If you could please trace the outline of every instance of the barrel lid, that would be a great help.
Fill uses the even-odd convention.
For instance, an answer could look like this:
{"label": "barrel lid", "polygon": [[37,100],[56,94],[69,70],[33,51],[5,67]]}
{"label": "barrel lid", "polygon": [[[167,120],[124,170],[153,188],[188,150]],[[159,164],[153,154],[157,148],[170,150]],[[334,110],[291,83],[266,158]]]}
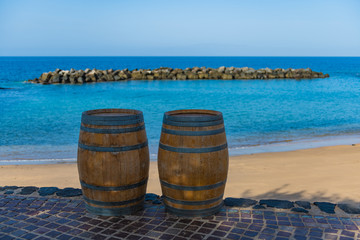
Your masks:
{"label": "barrel lid", "polygon": [[181,110],[169,111],[164,114],[164,121],[186,122],[205,122],[222,120],[223,119],[222,114],[221,112],[212,110],[194,109],[183,109],[185,110]]}
{"label": "barrel lid", "polygon": [[121,123],[128,124],[133,124],[144,121],[143,120],[143,115],[142,111],[130,109],[97,109],[95,110],[91,110],[83,112],[81,121],[86,124],[105,125],[109,125],[106,123],[119,123],[121,126]]}

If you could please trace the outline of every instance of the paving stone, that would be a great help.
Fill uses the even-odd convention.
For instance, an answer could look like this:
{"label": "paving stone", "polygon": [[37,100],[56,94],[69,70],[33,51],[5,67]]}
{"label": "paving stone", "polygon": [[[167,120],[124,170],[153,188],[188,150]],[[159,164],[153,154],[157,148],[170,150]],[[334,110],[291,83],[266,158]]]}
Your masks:
{"label": "paving stone", "polygon": [[335,208],[336,204],[331,203],[327,202],[314,202],[315,205],[319,207],[320,210],[326,213],[333,214],[335,214]]}
{"label": "paving stone", "polygon": [[18,186],[5,186],[3,187],[2,187],[0,191],[11,190],[15,190],[19,188]]}
{"label": "paving stone", "polygon": [[311,203],[307,201],[295,201],[295,205],[296,204],[300,207],[306,209],[311,209]]}
{"label": "paving stone", "polygon": [[255,209],[265,209],[266,207],[262,205],[256,205],[251,208]]}
{"label": "paving stone", "polygon": [[[12,190],[5,190],[0,193],[0,240],[9,237],[19,239],[84,239],[199,239],[314,239],[351,239],[360,238],[357,234],[360,224],[360,217],[357,215],[345,217],[324,214],[320,216],[293,212],[294,207],[277,210],[265,207],[283,207],[292,202],[276,200],[262,200],[262,204],[254,205],[262,208],[250,210],[242,209],[238,206],[224,207],[217,215],[201,218],[179,218],[166,213],[160,197],[156,195],[149,195],[144,210],[140,211],[135,214],[119,217],[94,216],[86,212],[82,199],[76,198],[50,196],[55,192],[45,197],[30,197],[26,195],[7,195],[3,192]],[[246,206],[244,202],[238,202],[242,199],[233,198],[242,206]],[[299,207],[297,202],[295,208],[306,209]],[[157,200],[161,203],[155,205]],[[51,190],[56,192],[57,188]]]}
{"label": "paving stone", "polygon": [[358,207],[348,204],[338,204],[337,206],[345,212],[351,214],[360,214],[360,207]]}
{"label": "paving stone", "polygon": [[41,187],[38,191],[39,195],[42,196],[47,196],[55,194],[58,190],[59,192],[59,188],[55,187]]}
{"label": "paving stone", "polygon": [[277,200],[269,199],[267,200],[260,200],[260,205],[267,205],[265,206],[269,207],[284,209],[289,209],[294,207],[294,203],[290,201],[284,200]]}
{"label": "paving stone", "polygon": [[61,189],[55,193],[57,194],[56,195],[60,197],[71,197],[78,196],[82,195],[82,193],[81,189],[69,188],[63,188],[65,189]]}
{"label": "paving stone", "polygon": [[292,207],[291,211],[296,212],[308,213],[309,211],[303,208],[297,207],[293,208]]}
{"label": "paving stone", "polygon": [[161,204],[163,203],[159,200],[157,199],[151,202],[154,204],[158,204],[156,205]]}
{"label": "paving stone", "polygon": [[234,206],[239,207],[249,207],[254,205],[257,204],[257,201],[255,200],[243,198],[234,198],[228,197],[230,198],[226,198],[224,201],[225,206],[234,207]]}
{"label": "paving stone", "polygon": [[145,196],[145,201],[152,201],[156,200],[160,198],[160,196],[152,193],[147,193]]}
{"label": "paving stone", "polygon": [[25,195],[29,195],[33,193],[39,189],[36,187],[30,186],[28,187],[23,187],[19,193],[17,194]]}

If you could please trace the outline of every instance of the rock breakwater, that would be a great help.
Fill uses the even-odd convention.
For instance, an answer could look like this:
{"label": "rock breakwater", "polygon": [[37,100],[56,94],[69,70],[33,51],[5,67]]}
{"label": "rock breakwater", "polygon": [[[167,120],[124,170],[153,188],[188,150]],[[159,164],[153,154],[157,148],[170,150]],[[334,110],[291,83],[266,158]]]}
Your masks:
{"label": "rock breakwater", "polygon": [[73,69],[69,70],[64,70],[56,69],[56,71],[44,73],[38,78],[28,80],[27,82],[45,84],[79,84],[95,82],[124,81],[122,80],[184,80],[213,79],[229,80],[236,79],[301,79],[324,78],[329,77],[329,74],[325,74],[313,71],[309,68],[303,69],[285,69],[279,68],[273,69],[267,68],[254,70],[256,69],[245,67],[240,68],[232,67],[222,67],[216,68],[196,67],[183,69],[162,67],[157,69],[140,69],[128,70],[130,69],[115,70],[111,69],[107,70],[88,69],[82,70],[77,70]]}

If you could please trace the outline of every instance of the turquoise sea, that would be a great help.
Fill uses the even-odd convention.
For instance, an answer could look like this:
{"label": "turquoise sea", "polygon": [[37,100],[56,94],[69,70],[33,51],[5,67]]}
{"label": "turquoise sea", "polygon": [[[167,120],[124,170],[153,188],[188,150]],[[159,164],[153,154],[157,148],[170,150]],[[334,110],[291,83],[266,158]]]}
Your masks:
{"label": "turquoise sea", "polygon": [[[188,108],[211,109],[223,112],[230,153],[231,155],[276,151],[281,151],[330,145],[360,143],[360,58],[334,57],[0,57],[0,88],[10,88],[0,90],[0,164],[16,164],[70,162],[76,161],[77,147],[81,115],[84,110],[103,108],[133,108],[143,111],[150,145],[151,158],[155,160],[160,136],[163,112],[171,110]],[[41,73],[61,69],[83,69],[87,68],[110,69],[158,68],[162,66],[177,68],[203,66],[216,68],[222,66],[265,68],[308,68],[330,74],[330,78],[305,80],[207,80],[127,81],[78,85],[40,85],[24,83],[27,79],[39,77]]]}

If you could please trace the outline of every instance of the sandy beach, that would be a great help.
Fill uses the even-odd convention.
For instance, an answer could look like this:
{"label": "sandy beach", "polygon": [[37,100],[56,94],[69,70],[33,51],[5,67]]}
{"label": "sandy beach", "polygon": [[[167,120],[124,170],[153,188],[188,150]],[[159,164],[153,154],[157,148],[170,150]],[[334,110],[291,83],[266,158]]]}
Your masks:
{"label": "sandy beach", "polygon": [[[229,173],[224,197],[239,197],[255,199],[273,199],[296,200],[341,202],[348,203],[360,203],[360,144],[348,145],[325,147],[285,152],[265,153],[235,156],[230,158]],[[0,166],[0,186],[12,185],[23,186],[56,186],[61,188],[68,187],[80,187],[76,164],[50,164],[48,165],[18,165]],[[147,192],[161,194],[156,162],[150,162],[150,173]]]}

